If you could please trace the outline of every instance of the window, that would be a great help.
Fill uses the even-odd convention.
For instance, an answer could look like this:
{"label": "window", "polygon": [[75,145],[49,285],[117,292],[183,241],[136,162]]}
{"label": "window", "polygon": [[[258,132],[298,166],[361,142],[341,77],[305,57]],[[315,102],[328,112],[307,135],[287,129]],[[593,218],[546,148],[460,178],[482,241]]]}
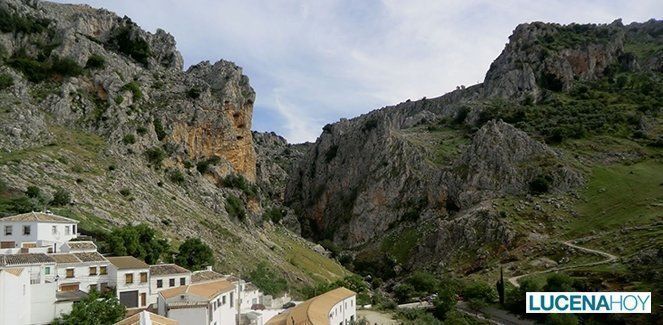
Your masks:
{"label": "window", "polygon": [[5,226],[5,235],[10,236],[8,235],[12,235],[13,231],[13,227],[11,226]]}
{"label": "window", "polygon": [[23,235],[30,235],[31,233],[31,226],[27,225],[24,225],[23,228]]}
{"label": "window", "polygon": [[230,307],[233,308],[234,302],[234,298],[233,300],[234,294],[235,293],[231,292],[230,295],[229,299]]}
{"label": "window", "polygon": [[105,266],[100,266],[99,269],[99,274],[102,275],[106,275],[107,273],[107,267]]}
{"label": "window", "polygon": [[224,296],[226,295],[222,296],[222,304],[225,305],[226,303],[226,296]]}
{"label": "window", "polygon": [[65,226],[65,235],[70,235],[70,226]]}
{"label": "window", "polygon": [[76,225],[72,225],[72,233],[75,234],[76,234]]}
{"label": "window", "polygon": [[97,275],[97,267],[95,266],[91,266],[93,267],[89,267],[89,275]]}
{"label": "window", "polygon": [[57,234],[57,226],[53,225],[55,226],[52,226],[52,234]]}
{"label": "window", "polygon": [[46,275],[50,275],[51,270],[49,266],[48,266],[44,268],[44,274]]}
{"label": "window", "polygon": [[132,273],[129,273],[125,274],[125,283],[128,284],[132,284],[133,282],[133,275]]}
{"label": "window", "polygon": [[157,288],[162,288],[163,286],[163,280],[159,279],[160,280],[157,280],[156,284]]}
{"label": "window", "polygon": [[96,290],[97,290],[97,284],[90,284],[89,287],[89,291]]}
{"label": "window", "polygon": [[182,277],[180,279],[180,285],[186,285],[186,278]]}
{"label": "window", "polygon": [[169,280],[169,286],[171,287],[175,286],[175,280],[176,279],[172,278],[170,279]]}
{"label": "window", "polygon": [[66,278],[74,278],[74,268],[69,268],[67,269],[66,270]]}
{"label": "window", "polygon": [[148,281],[147,279],[148,275],[147,272],[141,272],[140,275],[140,282],[143,283],[144,283]]}

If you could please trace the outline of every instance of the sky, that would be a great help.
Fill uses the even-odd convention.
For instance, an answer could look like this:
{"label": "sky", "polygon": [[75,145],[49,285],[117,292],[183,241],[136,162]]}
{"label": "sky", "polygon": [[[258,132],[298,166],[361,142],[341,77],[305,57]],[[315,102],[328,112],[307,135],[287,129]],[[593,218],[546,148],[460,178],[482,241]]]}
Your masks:
{"label": "sky", "polygon": [[254,109],[253,130],[274,131],[294,143],[315,140],[325,124],[363,114],[375,109],[407,100],[441,96],[459,86],[481,83],[492,61],[499,55],[513,30],[519,23],[538,21],[564,23],[609,23],[620,17],[626,23],[663,17],[663,2],[659,0],[623,1],[594,1],[560,0],[539,1],[439,0],[380,0],[262,0],[57,0],[68,3],[86,3],[94,7],[102,7],[129,17],[143,28],[153,33],[158,27],[174,35],[187,67],[202,61],[231,60],[243,68],[257,94]]}

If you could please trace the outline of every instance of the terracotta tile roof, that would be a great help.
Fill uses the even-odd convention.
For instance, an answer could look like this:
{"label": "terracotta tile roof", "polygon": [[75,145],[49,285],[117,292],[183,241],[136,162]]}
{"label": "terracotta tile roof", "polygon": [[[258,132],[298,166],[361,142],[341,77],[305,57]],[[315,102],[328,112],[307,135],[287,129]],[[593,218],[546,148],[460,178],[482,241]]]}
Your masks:
{"label": "terracotta tile roof", "polygon": [[118,257],[107,257],[106,259],[114,265],[118,269],[148,269],[149,265],[143,261],[136,258],[132,256],[122,256]]}
{"label": "terracotta tile roof", "polygon": [[48,263],[55,263],[55,260],[46,254],[42,253],[30,253],[28,254],[12,254],[0,255],[0,266],[23,265],[37,264]]}
{"label": "terracotta tile roof", "polygon": [[57,291],[56,294],[56,300],[57,302],[66,301],[79,301],[87,297],[87,293],[84,292],[80,290],[76,290],[78,291]]}
{"label": "terracotta tile roof", "polygon": [[71,251],[96,250],[97,246],[91,241],[70,241],[65,244],[70,247]]}
{"label": "terracotta tile roof", "polygon": [[152,313],[148,311],[143,311],[136,314],[128,317],[114,324],[115,325],[145,325],[149,324],[158,325],[177,325],[180,323],[176,320],[168,318]]}
{"label": "terracotta tile roof", "polygon": [[213,298],[222,293],[232,291],[235,287],[234,283],[224,280],[215,280],[213,281],[197,283],[178,287],[161,291],[159,294],[167,299],[179,296],[183,294],[190,295],[208,300]]}
{"label": "terracotta tile roof", "polygon": [[78,221],[76,220],[60,216],[48,213],[38,212],[30,212],[28,213],[20,214],[3,218],[0,219],[0,222],[6,221],[19,222],[29,222],[34,221],[38,222],[61,223],[78,223]]}
{"label": "terracotta tile roof", "polygon": [[19,276],[21,275],[24,269],[25,268],[9,268],[5,269],[0,269],[0,273],[2,272],[6,272],[18,277]]}
{"label": "terracotta tile roof", "polygon": [[108,260],[103,256],[97,252],[83,252],[79,253],[73,253],[80,261],[85,262],[107,262]]}
{"label": "terracotta tile roof", "polygon": [[194,283],[207,281],[221,279],[225,279],[226,277],[227,276],[221,274],[214,271],[207,270],[203,270],[201,271],[197,271],[193,272],[191,282]]}
{"label": "terracotta tile roof", "polygon": [[157,265],[150,265],[150,275],[155,276],[167,275],[176,274],[187,274],[192,272],[187,269],[182,267],[175,264],[159,264]]}
{"label": "terracotta tile roof", "polygon": [[265,325],[284,325],[293,323],[296,324],[329,324],[329,314],[334,305],[346,299],[356,295],[356,293],[343,287],[341,287],[310,299],[270,319]]}
{"label": "terracotta tile roof", "polygon": [[49,256],[53,258],[58,264],[66,264],[81,263],[81,262],[76,255],[69,253],[60,253],[56,254],[49,254]]}

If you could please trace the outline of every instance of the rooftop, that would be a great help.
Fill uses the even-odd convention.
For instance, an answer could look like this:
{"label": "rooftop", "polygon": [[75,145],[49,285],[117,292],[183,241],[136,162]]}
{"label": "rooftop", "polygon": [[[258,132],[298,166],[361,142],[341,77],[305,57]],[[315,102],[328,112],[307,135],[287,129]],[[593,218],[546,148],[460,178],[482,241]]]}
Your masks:
{"label": "rooftop", "polygon": [[103,256],[97,252],[81,252],[79,253],[72,253],[82,262],[107,262],[108,260]]}
{"label": "rooftop", "polygon": [[143,261],[136,258],[132,256],[121,256],[117,257],[107,257],[106,259],[114,265],[118,269],[148,269],[149,265]]}
{"label": "rooftop", "polygon": [[17,277],[21,275],[24,269],[22,268],[8,268],[6,269],[0,269],[0,273],[5,272],[13,275]]}
{"label": "rooftop", "polygon": [[96,250],[97,246],[91,241],[70,241],[65,244],[70,247],[71,251],[77,251]]}
{"label": "rooftop", "polygon": [[37,264],[48,263],[55,263],[55,260],[46,254],[42,253],[31,253],[27,254],[0,254],[0,266],[23,265]]}
{"label": "rooftop", "polygon": [[334,305],[346,299],[356,295],[356,293],[343,287],[340,287],[310,299],[276,316],[268,321],[265,325],[285,325],[288,323],[303,324],[329,324],[329,314]]}
{"label": "rooftop", "polygon": [[234,283],[224,280],[213,280],[215,281],[204,282],[187,285],[161,291],[159,294],[168,300],[181,295],[189,295],[208,300],[212,299],[222,293],[232,291],[235,287]]}
{"label": "rooftop", "polygon": [[60,223],[78,223],[78,221],[73,219],[68,218],[52,214],[53,213],[35,212],[30,212],[28,213],[20,214],[3,218],[0,219],[0,222],[37,222]]}
{"label": "rooftop", "polygon": [[69,264],[78,263],[82,262],[73,254],[69,253],[59,253],[55,254],[50,254],[48,255],[54,259],[56,263],[61,264]]}
{"label": "rooftop", "polygon": [[187,269],[182,267],[175,264],[159,264],[157,265],[150,265],[150,275],[155,276],[167,275],[176,274],[187,274],[192,272]]}
{"label": "rooftop", "polygon": [[211,280],[224,279],[226,278],[226,276],[211,270],[200,270],[202,271],[197,271],[193,272],[191,282],[194,283],[209,281]]}
{"label": "rooftop", "polygon": [[115,325],[146,325],[150,324],[155,325],[176,325],[180,323],[178,321],[155,314],[148,311],[144,311],[128,317],[114,324]]}
{"label": "rooftop", "polygon": [[84,292],[80,290],[76,290],[78,291],[57,291],[56,294],[56,300],[57,302],[66,301],[79,301],[87,297],[87,293]]}

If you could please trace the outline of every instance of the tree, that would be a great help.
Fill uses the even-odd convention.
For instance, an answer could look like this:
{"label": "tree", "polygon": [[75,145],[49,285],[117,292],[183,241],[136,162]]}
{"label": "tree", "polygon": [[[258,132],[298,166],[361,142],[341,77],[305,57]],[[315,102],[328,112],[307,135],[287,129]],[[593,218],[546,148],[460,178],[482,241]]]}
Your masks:
{"label": "tree", "polygon": [[505,286],[502,267],[500,267],[500,278],[497,282],[496,285],[496,289],[498,294],[500,306],[504,306],[505,300]]}
{"label": "tree", "polygon": [[525,278],[519,281],[520,286],[509,291],[507,297],[506,306],[507,310],[518,314],[525,315],[526,299],[526,293],[540,291],[540,288],[534,280]]}
{"label": "tree", "polygon": [[51,205],[58,206],[63,206],[68,205],[71,201],[71,197],[69,193],[69,192],[64,189],[60,188],[58,188],[53,195],[53,198],[51,202]]}
{"label": "tree", "polygon": [[249,272],[249,278],[252,282],[266,294],[271,295],[277,295],[286,291],[287,289],[287,283],[285,279],[280,275],[268,267],[267,262],[260,262],[253,271]]}
{"label": "tree", "polygon": [[73,305],[72,311],[68,314],[63,315],[59,318],[54,320],[52,324],[60,325],[61,324],[80,324],[97,325],[112,324],[122,319],[125,313],[125,307],[121,304],[118,299],[109,292],[103,294],[95,290],[89,292],[87,297],[78,302]]}
{"label": "tree", "polygon": [[169,251],[170,246],[166,240],[157,235],[155,230],[144,224],[134,226],[130,225],[114,229],[109,236],[107,240],[110,252],[117,256],[130,255],[142,259],[149,264],[154,264],[158,262],[163,254]]}
{"label": "tree", "polygon": [[39,198],[41,195],[41,191],[39,187],[35,186],[28,186],[25,193],[26,195],[27,196],[31,198]]}
{"label": "tree", "polygon": [[434,299],[433,303],[434,307],[433,314],[439,319],[445,319],[448,312],[454,309],[457,301],[456,296],[454,291],[451,287],[447,286],[448,287],[442,287],[438,292],[438,296]]}
{"label": "tree", "polygon": [[214,264],[214,257],[212,249],[198,238],[188,238],[185,242],[180,245],[179,250],[175,258],[175,263],[183,267],[193,271],[200,270],[206,267]]}
{"label": "tree", "polygon": [[574,290],[573,285],[573,280],[568,275],[560,273],[555,273],[548,276],[545,284],[542,290],[549,292],[559,292],[572,291]]}

